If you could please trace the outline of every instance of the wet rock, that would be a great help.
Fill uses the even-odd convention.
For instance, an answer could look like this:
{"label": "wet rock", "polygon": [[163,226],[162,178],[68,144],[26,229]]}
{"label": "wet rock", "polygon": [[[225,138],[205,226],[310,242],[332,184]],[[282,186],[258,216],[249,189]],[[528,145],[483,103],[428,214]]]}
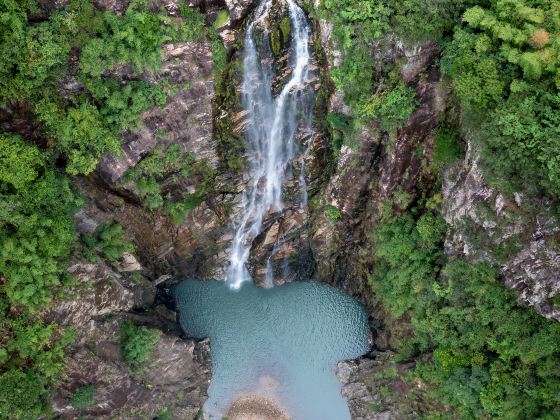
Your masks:
{"label": "wet rock", "polygon": [[141,265],[133,254],[125,252],[122,256],[120,261],[117,266],[118,272],[132,272],[141,271],[142,267]]}
{"label": "wet rock", "polygon": [[80,210],[74,216],[74,220],[77,232],[81,234],[91,234],[95,233],[96,229],[99,227],[100,223],[90,216],[86,211]]}
{"label": "wet rock", "polygon": [[[404,128],[398,131],[394,144],[390,146],[392,150],[383,164],[383,169],[380,182],[381,191],[386,198],[390,198],[397,188],[410,192],[417,190],[423,183],[421,170],[423,158],[431,151],[430,144],[433,140],[434,132],[445,109],[446,91],[440,86],[440,74],[434,68],[428,79],[419,81],[416,86],[416,96],[420,106],[413,112]],[[421,145],[422,154],[415,153]],[[432,51],[426,50],[429,57]],[[419,60],[416,56],[414,60]]]}
{"label": "wet rock", "polygon": [[246,17],[252,9],[257,6],[259,0],[225,0],[226,5],[229,11],[229,15],[232,22],[236,22]]}
{"label": "wet rock", "polygon": [[404,47],[402,52],[406,60],[405,63],[401,69],[401,78],[407,84],[412,82],[418,75],[429,67],[431,63],[439,54],[439,49],[436,43],[429,42],[424,44],[419,44],[412,46]]}
{"label": "wet rock", "polygon": [[[381,150],[379,139],[372,127],[366,127],[358,135],[358,145],[354,150],[344,145],[341,150],[336,171],[324,188],[322,205],[314,215],[311,240],[311,245],[317,265],[317,277],[353,296],[366,300],[372,296],[367,283],[358,273],[358,262],[356,256],[363,237],[367,220],[364,213],[368,202],[377,193],[375,180],[379,177],[380,154]],[[331,219],[327,210],[327,205],[337,209],[340,214],[338,219]]]}

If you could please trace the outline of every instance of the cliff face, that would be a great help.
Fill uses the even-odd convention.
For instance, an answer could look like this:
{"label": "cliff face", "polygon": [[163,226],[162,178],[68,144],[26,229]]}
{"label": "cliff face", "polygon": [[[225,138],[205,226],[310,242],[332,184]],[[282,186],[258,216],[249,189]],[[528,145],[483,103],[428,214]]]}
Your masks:
{"label": "cliff face", "polygon": [[[85,413],[105,418],[124,417],[134,413],[141,417],[154,417],[160,409],[170,408],[175,418],[193,418],[204,402],[210,377],[209,343],[181,339],[174,315],[156,296],[156,285],[164,285],[179,275],[203,279],[222,278],[227,262],[233,221],[239,213],[241,194],[247,181],[236,161],[244,161],[243,150],[232,146],[242,141],[244,119],[236,92],[239,87],[240,45],[243,35],[243,20],[256,4],[255,0],[192,1],[212,18],[221,7],[228,7],[229,21],[219,31],[229,50],[222,88],[217,89],[210,41],[181,43],[163,46],[163,68],[158,74],[145,76],[156,82],[168,81],[177,91],[162,108],[144,112],[140,130],[123,138],[122,158],[106,157],[94,175],[75,180],[88,203],[75,217],[80,233],[92,233],[98,225],[112,221],[120,222],[138,250],[117,263],[86,263],[78,255],[70,271],[79,281],[73,300],[59,302],[47,315],[50,319],[75,328],[77,336],[67,375],[53,399],[53,410],[70,419],[77,414],[68,404],[68,397],[81,385],[94,384],[97,390],[97,403]],[[300,160],[296,161],[285,188],[286,206],[281,213],[267,214],[262,234],[255,240],[249,265],[256,282],[261,284],[268,261],[272,262],[275,284],[311,278],[328,283],[365,302],[372,316],[372,330],[383,324],[382,314],[377,313],[368,283],[369,241],[384,202],[391,199],[395,209],[405,209],[437,181],[427,168],[432,159],[436,130],[448,108],[448,91],[435,65],[439,52],[434,44],[406,45],[391,39],[374,46],[377,62],[402,62],[400,78],[415,90],[418,106],[403,127],[389,137],[373,124],[360,128],[354,147],[342,146],[340,153],[334,153],[327,129],[319,123],[330,112],[349,115],[342,93],[333,90],[328,70],[337,64],[338,55],[328,22],[315,21],[313,40],[315,78],[311,81],[317,93],[314,134],[300,133],[301,146],[310,145],[309,153],[303,155],[310,207],[302,210],[298,201]],[[446,172],[442,192],[442,209],[449,228],[445,248],[448,257],[465,256],[470,262],[485,261],[498,266],[505,285],[520,292],[520,296],[546,317],[560,319],[560,311],[552,300],[560,291],[560,228],[548,211],[549,203],[517,193],[512,200],[489,187],[478,165],[479,155],[475,142],[468,141],[467,156]],[[176,224],[165,212],[150,210],[125,175],[156,148],[176,144],[211,173],[211,182],[199,204]],[[397,401],[379,391],[389,383],[403,392],[405,385],[379,374],[393,367],[386,333],[381,331],[376,342],[378,349],[359,361],[340,363],[338,373],[354,419],[398,418]],[[155,350],[142,372],[132,372],[122,359],[120,325],[125,319],[162,330]],[[163,197],[172,199],[177,191],[196,192],[202,178],[167,173],[161,181]],[[125,10],[127,1],[98,1],[98,7],[118,12]],[[177,15],[178,1],[153,1],[152,7],[163,6],[170,15]],[[281,21],[270,22],[279,40],[286,40]],[[286,42],[280,42],[276,52],[280,59],[285,53]],[[281,64],[277,84],[281,85],[285,73]]]}
{"label": "cliff face", "polygon": [[481,156],[474,143],[469,141],[467,154],[464,160],[458,163],[446,173],[443,189],[444,215],[449,227],[445,248],[449,256],[465,256],[469,262],[488,262],[497,267],[506,286],[519,292],[518,298],[526,302],[545,317],[560,320],[560,308],[554,305],[553,298],[560,293],[560,248],[558,240],[560,236],[560,227],[548,201],[541,198],[531,197],[519,192],[514,192],[512,197],[506,197],[487,184],[480,166]]}

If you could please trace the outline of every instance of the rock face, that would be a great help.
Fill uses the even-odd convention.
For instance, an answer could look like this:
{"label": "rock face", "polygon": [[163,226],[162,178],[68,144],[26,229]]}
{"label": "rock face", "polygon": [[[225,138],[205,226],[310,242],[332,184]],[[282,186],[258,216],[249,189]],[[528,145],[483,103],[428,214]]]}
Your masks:
{"label": "rock face", "polygon": [[250,10],[258,4],[258,0],[225,0],[226,5],[229,11],[230,18],[234,23],[246,17]]}
{"label": "rock face", "polygon": [[[383,135],[376,126],[363,127],[356,137],[356,144],[353,148],[342,146],[335,172],[330,177],[319,196],[325,197],[321,205],[335,207],[341,213],[338,218],[329,217],[324,207],[316,209],[312,217],[312,246],[314,257],[317,262],[317,277],[366,302],[371,301],[371,292],[359,258],[360,253],[366,252],[369,237],[373,231],[381,202],[399,195],[415,196],[423,186],[432,182],[429,174],[422,170],[423,163],[432,153],[436,128],[445,111],[446,92],[441,86],[439,74],[432,64],[436,56],[433,45],[429,44],[406,48],[401,43],[389,42],[380,46],[376,53],[380,60],[396,61],[404,60],[403,71],[416,91],[416,95],[419,105],[402,128],[393,136]],[[330,101],[329,112],[348,113],[347,108],[343,105],[341,92],[335,92]],[[409,203],[401,203],[404,209]],[[426,77],[419,77],[422,72]]]}
{"label": "rock face", "polygon": [[[167,409],[177,418],[193,419],[206,400],[211,368],[208,341],[198,342],[180,339],[168,325],[174,326],[174,312],[170,317],[165,308],[154,306],[155,292],[151,283],[144,279],[134,281],[125,270],[121,274],[103,262],[95,264],[79,262],[70,267],[69,271],[79,282],[74,291],[74,299],[57,303],[47,314],[47,318],[73,328],[76,334],[65,377],[51,400],[53,412],[63,418],[75,418],[79,415],[91,415],[97,418],[154,418],[162,409]],[[142,367],[132,370],[124,361],[121,352],[121,327],[126,319],[157,327],[167,332],[159,335],[156,348]],[[83,386],[92,386],[96,389],[94,405],[77,411],[68,403],[74,391]],[[137,316],[127,312],[136,309],[146,309],[152,307],[151,314]]]}
{"label": "rock face", "polygon": [[545,199],[525,196],[515,192],[512,197],[506,197],[487,184],[481,169],[480,156],[473,142],[469,142],[466,158],[447,172],[443,188],[444,216],[450,228],[445,246],[447,254],[451,256],[463,256],[472,262],[486,262],[499,267],[500,274],[506,286],[519,291],[519,298],[535,308],[539,313],[548,318],[560,320],[560,310],[551,300],[560,293],[560,247],[558,240],[560,236],[560,229],[552,212],[551,205]]}
{"label": "rock face", "polygon": [[104,158],[98,169],[103,178],[110,182],[118,181],[126,171],[138,163],[142,157],[152,150],[158,144],[180,144],[185,151],[192,153],[197,160],[203,160],[215,168],[218,164],[217,146],[213,137],[212,102],[214,96],[213,81],[213,65],[211,48],[208,42],[186,42],[164,46],[163,68],[155,77],[153,81],[168,80],[171,86],[179,87],[179,92],[170,98],[163,109],[156,108],[145,112],[142,116],[143,125],[135,134],[129,133],[125,136],[122,148],[123,157],[117,158],[110,156]]}
{"label": "rock face", "polygon": [[394,354],[390,352],[381,352],[375,351],[357,360],[345,361],[337,363],[336,375],[342,386],[342,395],[347,400],[352,420],[388,420],[414,418],[416,414],[414,404],[410,404],[406,411],[399,403],[399,395],[406,393],[413,396],[413,390],[408,389],[407,385],[398,378],[398,368],[403,372],[411,367],[407,365],[397,366],[392,360]]}

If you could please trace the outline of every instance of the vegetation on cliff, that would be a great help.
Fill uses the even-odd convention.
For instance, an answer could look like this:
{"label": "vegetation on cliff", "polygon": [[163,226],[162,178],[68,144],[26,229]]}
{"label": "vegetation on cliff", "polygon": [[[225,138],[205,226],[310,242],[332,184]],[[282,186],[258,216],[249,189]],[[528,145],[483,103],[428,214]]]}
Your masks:
{"label": "vegetation on cliff", "polygon": [[376,69],[380,60],[373,55],[374,48],[390,36],[412,43],[430,40],[439,43],[443,50],[441,69],[450,80],[463,108],[463,129],[476,131],[474,138],[483,151],[484,166],[494,184],[506,191],[522,188],[533,193],[543,193],[558,199],[560,162],[557,151],[560,146],[559,118],[560,112],[560,6],[554,0],[462,1],[411,0],[403,1],[325,0],[322,4],[321,15],[334,23],[334,34],[342,53],[342,63],[331,72],[335,85],[345,93],[345,100],[357,116],[378,118],[382,128],[387,131],[402,124],[413,109],[410,96],[399,82],[398,68]]}
{"label": "vegetation on cliff", "polygon": [[[205,36],[204,17],[198,10],[183,6],[181,19],[149,10],[145,1],[133,0],[122,15],[97,10],[89,0],[71,0],[65,7],[48,8],[34,1],[1,0],[0,5],[0,106],[15,113],[14,119],[27,118],[26,124],[6,124],[11,133],[0,132],[0,331],[0,418],[36,418],[45,412],[49,387],[57,382],[64,369],[64,351],[72,340],[72,332],[54,324],[44,324],[39,312],[56,299],[65,297],[64,289],[73,282],[66,272],[71,251],[77,248],[73,215],[84,202],[73,188],[71,175],[90,174],[102,155],[119,153],[122,133],[139,128],[141,111],[165,104],[167,97],[175,92],[165,80],[155,84],[147,75],[154,74],[161,67],[162,44],[177,41],[198,40]],[[84,236],[83,252],[93,258],[101,257],[112,261],[133,248],[123,237],[121,226],[103,225],[94,236]],[[32,124],[35,129],[30,133],[27,126]]]}
{"label": "vegetation on cliff", "polygon": [[[442,0],[370,1],[356,0],[323,0],[319,15],[333,23],[333,34],[342,53],[340,64],[331,72],[335,86],[343,92],[355,120],[377,120],[382,131],[392,132],[402,126],[414,109],[414,94],[401,82],[400,65],[382,57],[383,46],[397,40],[409,45],[430,41],[439,45],[442,53],[438,64],[459,105],[458,126],[440,129],[430,170],[436,174],[446,169],[445,161],[458,157],[457,134],[467,134],[481,152],[483,169],[491,185],[508,196],[515,191],[548,198],[558,204],[560,157],[560,3],[552,0]],[[395,211],[386,211],[376,228],[371,247],[373,272],[370,278],[375,300],[385,310],[389,325],[402,325],[393,331],[394,344],[403,360],[418,360],[414,376],[429,384],[430,392],[465,418],[559,418],[560,354],[556,345],[560,340],[560,324],[537,315],[534,310],[516,302],[516,294],[502,285],[495,269],[487,264],[469,265],[465,260],[446,260],[443,250],[446,225],[438,214],[437,200],[422,199],[405,211],[411,200]],[[336,132],[338,143],[351,141],[349,117],[334,115],[328,118]],[[424,195],[438,197],[437,191],[422,191]]]}
{"label": "vegetation on cliff", "polygon": [[516,302],[515,293],[501,285],[494,269],[483,263],[471,265],[462,260],[445,261],[442,246],[446,228],[445,222],[435,213],[427,212],[416,218],[410,213],[386,219],[376,230],[373,240],[375,269],[370,280],[377,302],[386,309],[393,320],[407,320],[412,329],[394,340],[402,358],[418,358],[421,353],[431,353],[431,358],[417,364],[416,375],[434,386],[432,393],[458,410],[463,418],[557,418],[560,414],[560,400],[558,395],[560,354],[557,344],[560,340],[560,323],[542,318],[533,310]]}

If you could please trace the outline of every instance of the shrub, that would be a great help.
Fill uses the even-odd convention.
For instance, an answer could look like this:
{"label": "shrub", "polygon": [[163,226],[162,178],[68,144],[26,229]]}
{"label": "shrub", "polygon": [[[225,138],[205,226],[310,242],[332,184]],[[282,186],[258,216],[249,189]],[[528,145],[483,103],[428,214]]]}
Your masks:
{"label": "shrub", "polygon": [[343,144],[348,137],[352,136],[353,127],[351,118],[341,113],[333,112],[329,112],[327,115],[327,120],[331,127],[333,132],[331,137],[332,139],[332,145],[335,150],[340,150]]}
{"label": "shrub", "polygon": [[122,329],[123,339],[121,345],[124,357],[127,363],[132,367],[138,367],[145,363],[150,353],[155,350],[160,332],[143,326],[136,326],[131,322],[127,320]]}
{"label": "shrub", "polygon": [[439,130],[435,140],[435,148],[432,159],[431,166],[434,172],[439,173],[464,155],[464,147],[459,137],[459,133],[456,131],[444,128]]}
{"label": "shrub", "polygon": [[[196,163],[192,154],[183,152],[178,144],[172,144],[168,146],[158,146],[126,174],[126,179],[135,183],[136,193],[147,202],[149,208],[153,209],[164,207],[169,214],[176,220],[182,219],[175,223],[181,223],[185,215],[193,208],[200,204],[208,181],[213,171],[202,162]],[[191,175],[195,178],[202,178],[198,186],[200,191],[187,195],[172,202],[166,201],[162,196],[160,183],[171,177],[177,177],[179,174],[184,177]]]}
{"label": "shrub", "polygon": [[44,123],[47,130],[56,140],[55,147],[66,155],[68,162],[66,169],[68,173],[74,175],[91,173],[97,165],[99,157],[104,154],[119,154],[120,139],[107,126],[96,107],[83,100],[79,106],[61,109],[55,102],[41,101],[36,104],[36,111],[39,119]]}
{"label": "shrub", "polygon": [[385,92],[375,95],[371,101],[365,105],[361,107],[360,111],[362,115],[370,118],[375,118],[379,120],[380,126],[383,130],[390,131],[400,128],[404,125],[417,106],[417,102],[415,98],[415,91],[400,81],[395,88]]}
{"label": "shrub", "polygon": [[86,385],[78,388],[72,395],[69,400],[69,404],[76,409],[86,408],[91,406],[95,404],[95,400],[96,390],[94,386],[90,385]]}
{"label": "shrub", "polygon": [[194,193],[187,196],[181,200],[176,202],[171,202],[166,205],[165,209],[171,218],[174,224],[181,224],[190,211],[197,207],[202,203],[203,199],[203,195],[200,193]]}
{"label": "shrub", "polygon": [[94,250],[100,253],[108,260],[114,262],[121,258],[125,252],[134,252],[135,249],[133,244],[127,240],[121,225],[117,223],[112,223],[99,226],[96,231],[97,236],[89,235],[84,235],[83,240],[86,245],[92,250]]}
{"label": "shrub", "polygon": [[341,213],[339,209],[333,205],[327,204],[325,207],[326,212],[328,217],[331,222],[335,223],[340,219],[341,215]]}
{"label": "shrub", "polygon": [[44,404],[44,398],[46,393],[41,380],[37,375],[30,371],[11,369],[0,374],[0,417],[4,418],[29,419],[35,419],[40,417]]}
{"label": "shrub", "polygon": [[43,159],[38,148],[26,145],[19,136],[0,133],[0,182],[10,184],[17,190],[21,190],[29,183],[38,177],[37,167],[41,165]]}

